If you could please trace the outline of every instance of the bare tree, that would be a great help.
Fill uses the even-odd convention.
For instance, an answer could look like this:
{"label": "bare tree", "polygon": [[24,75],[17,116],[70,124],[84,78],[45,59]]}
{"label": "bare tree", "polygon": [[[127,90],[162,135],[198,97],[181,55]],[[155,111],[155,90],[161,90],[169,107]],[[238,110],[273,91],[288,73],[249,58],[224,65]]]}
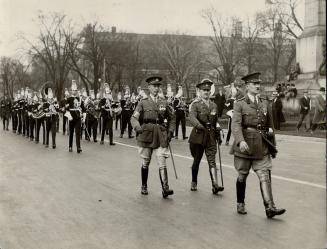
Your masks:
{"label": "bare tree", "polygon": [[203,16],[207,21],[212,28],[213,34],[210,38],[214,47],[215,55],[216,56],[208,60],[208,62],[219,73],[219,77],[223,84],[229,84],[234,81],[235,77],[239,75],[241,71],[241,65],[242,53],[240,43],[241,41],[239,36],[235,32],[235,24],[238,20],[234,18],[225,19],[218,15],[214,9],[208,9],[203,12]]}
{"label": "bare tree", "polygon": [[168,72],[168,77],[171,82],[175,83],[176,90],[178,89],[178,85],[181,85],[185,87],[187,97],[189,97],[190,85],[191,84],[190,77],[193,73],[195,73],[200,66],[203,62],[199,48],[199,43],[195,37],[191,37],[185,34],[181,34],[177,33],[160,35],[153,42],[153,50],[157,55],[164,63],[163,65]]}
{"label": "bare tree", "polygon": [[13,59],[9,57],[1,57],[0,62],[0,73],[3,92],[4,95],[9,95],[11,99],[12,98],[14,97],[14,92],[22,87],[28,86],[31,87],[31,82],[28,74],[27,73],[28,66],[23,65],[20,61]]}
{"label": "bare tree", "polygon": [[301,24],[301,22],[298,18],[296,13],[298,5],[299,5],[302,0],[269,0],[269,3],[272,8],[276,12],[278,16],[280,21],[284,28],[283,31],[284,32],[288,35],[294,38],[298,38],[299,34],[303,31],[303,24]]}
{"label": "bare tree", "polygon": [[281,60],[287,57],[286,67],[290,66],[295,57],[295,47],[292,40],[289,36],[284,30],[282,22],[280,18],[279,12],[275,9],[271,9],[261,14],[263,15],[261,20],[266,30],[266,34],[270,36],[267,43],[268,47],[268,59],[270,63],[272,70],[272,77],[273,83],[280,79],[283,74],[280,71],[281,67],[286,72],[290,69],[285,67],[285,62]]}
{"label": "bare tree", "polygon": [[39,12],[38,19],[40,26],[40,33],[38,37],[38,44],[35,44],[25,37],[23,38],[31,45],[31,54],[38,57],[44,64],[49,74],[50,78],[54,85],[55,89],[55,93],[59,100],[61,99],[65,82],[66,81],[71,68],[70,66],[70,62],[69,43],[67,39],[67,33],[70,33],[71,26],[69,22],[64,14],[57,13],[53,13],[45,15]]}
{"label": "bare tree", "polygon": [[262,52],[262,46],[260,38],[263,33],[264,33],[265,29],[265,28],[260,20],[260,17],[257,13],[253,20],[251,20],[248,17],[245,23],[243,32],[244,36],[242,38],[242,44],[243,50],[242,54],[243,59],[243,63],[247,68],[248,73],[252,72],[256,69],[256,65],[259,63]]}

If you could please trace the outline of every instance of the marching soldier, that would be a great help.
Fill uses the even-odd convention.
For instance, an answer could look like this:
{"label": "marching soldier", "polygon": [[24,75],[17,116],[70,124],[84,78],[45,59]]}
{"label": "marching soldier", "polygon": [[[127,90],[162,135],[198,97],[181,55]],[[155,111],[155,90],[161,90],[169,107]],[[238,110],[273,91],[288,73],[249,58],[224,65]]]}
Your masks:
{"label": "marching soldier", "polygon": [[114,115],[113,110],[114,106],[113,105],[113,101],[110,89],[108,84],[106,82],[104,91],[105,89],[104,97],[100,100],[99,105],[101,112],[102,121],[101,140],[100,144],[104,144],[104,136],[107,128],[109,132],[109,144],[112,145],[116,145],[113,141],[113,123]]}
{"label": "marching soldier", "polygon": [[183,93],[182,88],[182,86],[179,86],[179,88],[178,93],[177,93],[173,102],[176,118],[176,122],[175,139],[178,139],[178,135],[179,125],[181,123],[183,139],[184,140],[188,138],[186,135],[186,115],[185,104],[182,98]]}
{"label": "marching soldier", "polygon": [[192,102],[189,108],[189,118],[190,122],[193,126],[189,139],[191,155],[194,158],[192,166],[192,174],[191,191],[197,191],[197,178],[200,164],[204,151],[207,158],[212,185],[212,190],[213,194],[217,194],[219,192],[224,190],[224,188],[218,185],[217,169],[216,164],[217,142],[221,144],[220,131],[220,127],[218,123],[218,113],[216,104],[210,100],[210,90],[213,83],[210,79],[204,79],[195,86],[199,89],[199,97]]}
{"label": "marching soldier", "polygon": [[75,130],[76,145],[77,149],[77,153],[81,153],[82,151],[80,143],[81,137],[81,124],[85,122],[85,117],[84,113],[85,113],[84,103],[78,94],[76,81],[72,79],[72,83],[71,87],[72,93],[71,95],[67,100],[66,108],[67,110],[65,114],[69,121],[69,152],[72,152],[73,140],[74,132]]}
{"label": "marching soldier", "polygon": [[168,182],[168,176],[166,164],[166,160],[169,156],[169,148],[168,150],[169,143],[172,137],[175,126],[175,117],[172,108],[168,106],[167,101],[163,98],[159,98],[158,94],[162,79],[160,76],[153,76],[146,79],[150,93],[150,96],[143,98],[138,104],[131,119],[132,124],[137,134],[137,141],[139,148],[139,153],[142,159],[141,175],[142,181],[141,194],[146,195],[148,194],[147,185],[148,171],[153,151],[156,155],[159,168],[159,174],[161,182],[163,199],[174,193],[169,187]]}
{"label": "marching soldier", "polygon": [[238,100],[234,104],[234,109],[232,125],[232,132],[234,136],[234,143],[231,149],[231,154],[234,154],[234,166],[238,173],[238,177],[236,182],[237,202],[237,212],[240,214],[247,214],[244,201],[245,197],[246,181],[251,166],[259,178],[261,192],[266,212],[266,216],[269,218],[285,213],[286,209],[277,209],[274,203],[271,185],[271,174],[272,164],[271,157],[275,157],[277,152],[273,135],[271,109],[266,99],[259,97],[261,80],[259,79],[260,73],[255,73],[242,77],[246,85],[247,93],[244,97]]}
{"label": "marching soldier", "polygon": [[9,122],[11,110],[11,102],[7,95],[5,95],[3,100],[1,102],[1,110],[3,122],[3,130],[9,130],[8,125],[9,127]]}
{"label": "marching soldier", "polygon": [[56,147],[56,134],[57,122],[59,106],[56,100],[54,99],[53,94],[51,87],[46,87],[44,91],[45,92],[46,100],[43,104],[43,108],[45,113],[46,127],[46,142],[45,147],[48,148],[49,144],[49,134],[51,130],[52,140],[52,148],[55,149]]}

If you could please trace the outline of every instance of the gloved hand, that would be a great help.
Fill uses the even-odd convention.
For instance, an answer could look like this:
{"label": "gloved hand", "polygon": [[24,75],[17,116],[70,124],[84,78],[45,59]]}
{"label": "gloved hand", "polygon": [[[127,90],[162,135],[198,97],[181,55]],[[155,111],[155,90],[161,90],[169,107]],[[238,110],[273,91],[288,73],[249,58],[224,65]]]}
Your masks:
{"label": "gloved hand", "polygon": [[222,143],[221,133],[221,129],[217,127],[215,130],[215,137],[219,145],[223,144]]}
{"label": "gloved hand", "polygon": [[173,132],[169,131],[168,130],[167,139],[169,144],[170,142],[173,137]]}
{"label": "gloved hand", "polygon": [[134,129],[136,133],[137,134],[141,134],[143,131],[141,127],[142,126],[136,126]]}
{"label": "gloved hand", "polygon": [[205,128],[202,124],[198,124],[196,127],[196,129],[201,130],[205,130]]}

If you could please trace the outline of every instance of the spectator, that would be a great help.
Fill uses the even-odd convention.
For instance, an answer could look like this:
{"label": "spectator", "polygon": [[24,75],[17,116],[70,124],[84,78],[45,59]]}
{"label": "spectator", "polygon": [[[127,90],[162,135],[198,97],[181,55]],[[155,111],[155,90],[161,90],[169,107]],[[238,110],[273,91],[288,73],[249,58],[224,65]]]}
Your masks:
{"label": "spectator", "polygon": [[299,121],[297,125],[297,131],[298,133],[300,128],[301,128],[303,120],[305,123],[305,127],[306,131],[309,131],[310,127],[310,123],[311,123],[309,111],[310,111],[310,99],[308,96],[308,92],[306,89],[304,92],[304,96],[299,100],[300,106],[300,117]]}
{"label": "spectator", "polygon": [[272,109],[273,121],[274,127],[276,130],[280,130],[280,123],[284,121],[285,121],[284,118],[282,111],[283,105],[280,97],[277,92],[273,92],[272,97],[273,97],[272,104]]}
{"label": "spectator", "polygon": [[224,107],[226,100],[225,94],[223,93],[221,88],[219,88],[219,90],[215,97],[215,102],[217,106],[218,116],[219,117],[221,117],[224,109]]}
{"label": "spectator", "polygon": [[325,116],[326,100],[326,95],[325,88],[321,86],[319,94],[315,97],[314,101],[315,107],[315,111],[312,124],[311,131],[312,135],[320,123],[324,120]]}

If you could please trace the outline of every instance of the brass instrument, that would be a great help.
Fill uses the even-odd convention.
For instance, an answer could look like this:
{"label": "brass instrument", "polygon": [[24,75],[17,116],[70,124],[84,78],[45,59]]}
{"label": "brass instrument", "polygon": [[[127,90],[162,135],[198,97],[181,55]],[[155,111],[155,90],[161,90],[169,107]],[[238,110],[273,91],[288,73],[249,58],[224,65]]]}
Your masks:
{"label": "brass instrument", "polygon": [[91,114],[94,118],[99,119],[100,115],[100,114],[97,110],[97,106],[99,103],[99,101],[94,101],[90,99],[87,102],[86,106],[86,110],[88,111],[86,111],[90,116]]}

